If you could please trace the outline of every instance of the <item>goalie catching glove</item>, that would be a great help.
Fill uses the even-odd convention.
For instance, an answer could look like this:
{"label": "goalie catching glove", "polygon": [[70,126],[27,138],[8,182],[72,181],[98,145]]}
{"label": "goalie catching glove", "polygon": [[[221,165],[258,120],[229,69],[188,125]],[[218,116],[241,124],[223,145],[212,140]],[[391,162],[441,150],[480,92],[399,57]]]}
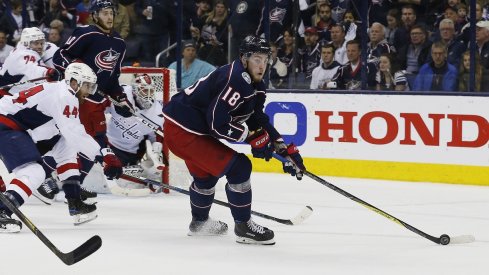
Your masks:
{"label": "goalie catching glove", "polygon": [[291,174],[291,176],[295,176],[298,180],[301,180],[303,176],[303,173],[306,169],[303,163],[303,160],[301,156],[297,147],[293,143],[286,145],[282,139],[275,141],[274,144],[275,150],[277,154],[287,159],[288,161],[283,163],[283,169],[285,173]]}
{"label": "goalie catching glove", "polygon": [[111,149],[107,148],[102,148],[101,151],[103,158],[102,163],[105,176],[109,179],[118,178],[122,175],[123,171],[122,169],[122,165],[120,161],[112,151]]}
{"label": "goalie catching glove", "polygon": [[265,130],[261,128],[249,134],[245,141],[250,144],[252,148],[251,150],[254,158],[260,158],[264,159],[268,162],[272,157],[273,151],[274,149],[270,140],[269,134]]}

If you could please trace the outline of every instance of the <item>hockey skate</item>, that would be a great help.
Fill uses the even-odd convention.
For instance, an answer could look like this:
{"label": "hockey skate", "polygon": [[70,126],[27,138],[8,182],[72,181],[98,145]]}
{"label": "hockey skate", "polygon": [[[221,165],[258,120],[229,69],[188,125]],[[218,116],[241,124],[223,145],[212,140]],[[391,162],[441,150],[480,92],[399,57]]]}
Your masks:
{"label": "hockey skate", "polygon": [[96,212],[96,206],[93,204],[86,204],[80,199],[67,199],[70,216],[72,216],[73,217],[74,225],[79,225],[93,220],[98,217],[97,213]]}
{"label": "hockey skate", "polygon": [[96,203],[97,193],[89,190],[81,186],[80,194],[81,198],[82,201],[87,204],[94,204]]}
{"label": "hockey skate", "polygon": [[20,232],[20,231],[22,227],[22,223],[19,221],[10,217],[5,210],[0,210],[0,233],[15,233]]}
{"label": "hockey skate", "polygon": [[32,194],[37,198],[46,204],[51,205],[53,202],[55,197],[59,192],[59,188],[56,182],[56,180],[50,177],[51,178],[46,179],[36,190],[34,190]]}
{"label": "hockey skate", "polygon": [[207,220],[203,221],[198,221],[194,219],[192,219],[191,224],[190,222],[188,236],[211,236],[226,235],[227,233],[228,227],[226,223],[208,218]]}
{"label": "hockey skate", "polygon": [[257,224],[251,219],[247,222],[239,223],[235,223],[235,229],[234,229],[236,236],[236,242],[246,244],[275,245],[274,236],[274,232],[267,228]]}

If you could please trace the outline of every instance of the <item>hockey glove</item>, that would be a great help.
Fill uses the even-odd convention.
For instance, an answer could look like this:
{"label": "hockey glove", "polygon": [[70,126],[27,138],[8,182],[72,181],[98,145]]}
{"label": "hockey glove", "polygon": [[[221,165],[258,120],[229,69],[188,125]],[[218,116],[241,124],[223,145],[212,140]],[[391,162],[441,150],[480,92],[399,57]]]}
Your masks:
{"label": "hockey glove", "polygon": [[251,132],[245,141],[250,144],[252,148],[251,150],[254,158],[262,158],[268,161],[272,158],[273,151],[273,147],[268,133],[261,128],[254,132]]}
{"label": "hockey glove", "polygon": [[303,163],[303,160],[301,156],[297,147],[292,143],[287,146],[282,140],[279,140],[274,143],[276,153],[283,157],[289,161],[283,163],[283,169],[285,173],[288,173],[295,177],[299,180],[301,180],[303,176],[303,173],[306,169]]}
{"label": "hockey glove", "polygon": [[122,164],[118,158],[115,155],[110,148],[102,148],[101,151],[103,158],[103,163],[102,163],[105,176],[110,180],[114,178],[118,178],[122,175],[123,171],[122,168]]}
{"label": "hockey glove", "polygon": [[62,77],[61,73],[57,70],[53,68],[48,68],[46,72],[46,75],[47,81],[51,82],[52,81],[58,81],[62,79]]}
{"label": "hockey glove", "polygon": [[120,94],[122,95],[119,95],[114,98],[118,103],[119,104],[114,104],[115,112],[123,117],[127,118],[132,116],[134,112],[132,104],[129,102],[125,94]]}

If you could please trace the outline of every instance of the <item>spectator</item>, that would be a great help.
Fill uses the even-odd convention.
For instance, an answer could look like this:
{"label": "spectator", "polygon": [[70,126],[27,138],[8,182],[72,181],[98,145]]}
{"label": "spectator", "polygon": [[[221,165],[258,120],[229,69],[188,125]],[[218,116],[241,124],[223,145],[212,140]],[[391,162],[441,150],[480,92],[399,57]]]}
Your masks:
{"label": "spectator", "polygon": [[367,58],[372,61],[378,63],[378,58],[384,53],[389,53],[393,52],[393,47],[389,44],[385,38],[384,27],[381,23],[374,22],[369,30],[369,35],[370,41],[367,45]]}
{"label": "spectator", "polygon": [[320,35],[320,40],[329,41],[331,41],[331,36],[330,31],[332,26],[336,24],[336,22],[332,19],[331,14],[331,8],[328,3],[324,3],[318,4],[318,12],[316,17],[315,15],[315,21],[313,21],[313,26],[315,26],[318,31]]}
{"label": "spectator", "polygon": [[7,37],[7,44],[15,47],[20,38],[21,33],[25,23],[22,16],[22,0],[13,0],[11,3],[11,10],[7,10],[0,19],[0,26],[6,31]]}
{"label": "spectator", "polygon": [[252,34],[252,35],[256,34],[261,16],[262,7],[260,3],[263,1],[249,0],[230,0],[228,1],[230,8],[231,14],[229,19],[230,28],[232,33],[231,42],[231,59],[238,58],[239,46],[246,36]]}
{"label": "spectator", "polygon": [[205,60],[216,66],[221,66],[227,63],[228,30],[227,27],[228,12],[224,0],[217,0],[214,9],[209,13],[201,30],[196,29],[194,39],[198,41],[200,45],[198,52],[199,59]]}
{"label": "spectator", "polygon": [[[269,28],[269,37],[271,42],[277,43],[284,29],[291,27],[292,23],[293,15],[293,3],[297,1],[293,0],[282,0],[278,1],[269,1],[269,13],[265,14],[266,11],[263,7],[262,13],[256,34],[260,36],[265,34],[265,20],[269,21],[268,22]],[[259,2],[265,2],[263,1],[256,1]]]}
{"label": "spectator", "polygon": [[141,24],[139,24],[134,27],[134,31],[137,39],[141,42],[142,58],[143,61],[153,63],[157,54],[161,51],[169,46],[169,29],[172,28],[174,9],[172,9],[173,1],[169,0],[161,0],[157,1],[153,0],[138,0],[135,4],[135,9]]}
{"label": "spectator", "polygon": [[464,3],[460,3],[456,8],[457,8],[457,16],[458,16],[456,24],[457,24],[460,26],[466,26],[464,25],[468,23],[468,18],[467,7]]}
{"label": "spectator", "polygon": [[489,69],[489,21],[479,21],[476,25],[476,39],[477,49],[479,54],[481,58],[480,62],[484,68]]}
{"label": "spectator", "polygon": [[410,35],[411,29],[416,23],[417,18],[415,8],[411,5],[404,5],[401,10],[401,24],[395,34],[394,41],[394,48],[399,49],[405,45],[406,41],[410,41]]}
{"label": "spectator", "polygon": [[73,29],[69,28],[65,28],[63,22],[57,19],[51,21],[49,25],[50,29],[57,29],[60,34],[60,44],[64,44],[69,38],[71,35],[73,31]]}
{"label": "spectator", "polygon": [[399,69],[399,64],[392,53],[384,53],[380,55],[379,62],[379,68],[376,74],[375,78],[377,83],[376,90],[405,91],[407,87],[407,80],[403,71]]}
{"label": "spectator", "polygon": [[318,39],[318,34],[316,28],[312,27],[308,27],[305,31],[304,36],[304,40],[305,46],[298,50],[300,57],[300,61],[299,59],[300,64],[299,69],[300,67],[301,72],[305,74],[305,79],[309,81],[311,80],[312,74],[313,69],[320,64],[320,55]]}
{"label": "spectator", "polygon": [[0,31],[0,68],[5,61],[5,60],[10,53],[10,52],[15,48],[7,44],[7,35],[5,31],[1,30]]}
{"label": "spectator", "polygon": [[82,25],[86,25],[89,23],[90,11],[89,13],[90,5],[90,0],[82,0],[81,2],[77,4],[75,8],[77,16],[77,26]]}
{"label": "spectator", "polygon": [[[460,64],[458,75],[458,83],[459,81],[458,91],[465,92],[469,92],[470,70],[470,51],[465,51],[462,56],[462,61]],[[476,63],[475,68],[475,84],[474,91],[477,92],[482,91],[486,92],[489,91],[489,71],[482,66],[480,62],[480,58],[479,54],[475,54],[475,59]]]}
{"label": "spectator", "polygon": [[49,31],[48,38],[48,42],[50,42],[54,44],[59,47],[62,45],[61,42],[61,36],[58,29],[54,28],[51,28]]}
{"label": "spectator", "polygon": [[279,49],[277,54],[280,61],[284,63],[287,67],[288,75],[292,74],[293,69],[292,69],[294,62],[294,50],[295,48],[294,35],[291,29],[285,29],[282,36],[282,43]]}
{"label": "spectator", "polygon": [[346,53],[346,45],[345,34],[346,36],[344,25],[340,24],[337,24],[331,28],[331,42],[335,47],[336,51],[335,52],[335,60],[342,65],[347,64],[348,60]]}
{"label": "spectator", "polygon": [[[462,28],[460,32],[461,32],[459,39],[463,41],[467,46],[470,40],[470,23],[466,23]],[[476,20],[474,21],[478,22],[484,20],[483,17],[483,12],[480,4],[478,3],[476,3],[475,13],[476,15]],[[469,8],[469,15],[470,13],[470,6]]]}
{"label": "spectator", "polygon": [[401,69],[406,70],[406,76],[408,80],[409,86],[412,87],[413,82],[421,66],[429,61],[430,55],[429,55],[431,47],[432,42],[427,39],[427,31],[422,25],[416,25],[411,28],[410,35],[410,43],[405,46],[400,48],[398,56],[400,64]]}
{"label": "spectator", "polygon": [[335,51],[335,47],[331,44],[327,43],[323,43],[321,47],[321,54],[322,64],[315,68],[312,73],[312,78],[311,82],[310,89],[327,89],[326,85],[333,77],[336,73],[338,69],[341,65],[336,61],[334,59]]}
{"label": "spectator", "polygon": [[419,73],[416,77],[413,87],[413,90],[418,91],[457,91],[457,69],[452,65],[447,62],[447,51],[445,45],[440,42],[435,42],[431,48],[432,61],[425,64],[421,67]]}
{"label": "spectator", "polygon": [[[336,83],[336,88],[343,90],[360,90],[362,86],[362,77],[361,70],[362,72],[361,52],[361,48],[359,40],[351,40],[346,43],[348,63],[340,67],[331,82]],[[376,68],[375,63],[367,62],[366,71],[367,73],[366,78],[368,89],[375,89],[376,84],[375,79]],[[329,82],[327,87],[331,87]]]}
{"label": "spectator", "polygon": [[390,10],[389,10],[386,17],[387,25],[386,29],[385,30],[385,37],[390,45],[394,45],[395,37],[395,35],[399,27],[400,21],[399,11],[396,9],[392,9]]}
{"label": "spectator", "polygon": [[440,41],[447,47],[448,59],[447,57],[448,62],[458,68],[460,63],[461,56],[466,49],[464,42],[455,38],[456,34],[454,23],[451,19],[444,19],[439,23]]}
{"label": "spectator", "polygon": [[63,7],[60,2],[60,0],[49,0],[49,8],[45,15],[43,19],[41,19],[41,24],[45,26],[48,26],[53,20],[58,19],[62,21],[65,27],[73,28],[76,27],[76,18],[70,13],[65,9]]}
{"label": "spectator", "polygon": [[[184,89],[194,84],[197,80],[215,70],[215,67],[208,63],[197,58],[196,51],[196,47],[195,43],[191,40],[183,41],[182,47],[183,47],[181,73],[182,79],[181,87],[180,88]],[[169,65],[169,69],[176,70],[176,61]]]}
{"label": "spectator", "polygon": [[287,82],[287,74],[288,76],[287,66],[282,62],[280,60],[277,56],[278,50],[277,45],[271,41],[270,45],[271,53],[271,60],[272,62],[270,68],[270,77],[269,88],[282,89],[286,88]]}

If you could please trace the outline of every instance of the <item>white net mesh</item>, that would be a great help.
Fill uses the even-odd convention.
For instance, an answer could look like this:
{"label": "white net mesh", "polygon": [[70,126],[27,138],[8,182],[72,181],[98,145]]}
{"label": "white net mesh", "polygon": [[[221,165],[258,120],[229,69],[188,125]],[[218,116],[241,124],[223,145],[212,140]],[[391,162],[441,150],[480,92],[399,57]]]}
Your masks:
{"label": "white net mesh", "polygon": [[[178,92],[176,84],[176,78],[175,71],[165,68],[154,68],[132,67],[123,67],[121,70],[121,75],[119,80],[121,84],[131,85],[132,82],[137,75],[145,73],[149,75],[151,78],[155,87],[155,98],[163,103],[163,106],[171,97]],[[164,154],[168,156],[169,166],[163,171],[163,182],[177,186],[186,187],[190,186],[192,179],[184,162],[184,161],[172,154],[164,143],[163,150]]]}

